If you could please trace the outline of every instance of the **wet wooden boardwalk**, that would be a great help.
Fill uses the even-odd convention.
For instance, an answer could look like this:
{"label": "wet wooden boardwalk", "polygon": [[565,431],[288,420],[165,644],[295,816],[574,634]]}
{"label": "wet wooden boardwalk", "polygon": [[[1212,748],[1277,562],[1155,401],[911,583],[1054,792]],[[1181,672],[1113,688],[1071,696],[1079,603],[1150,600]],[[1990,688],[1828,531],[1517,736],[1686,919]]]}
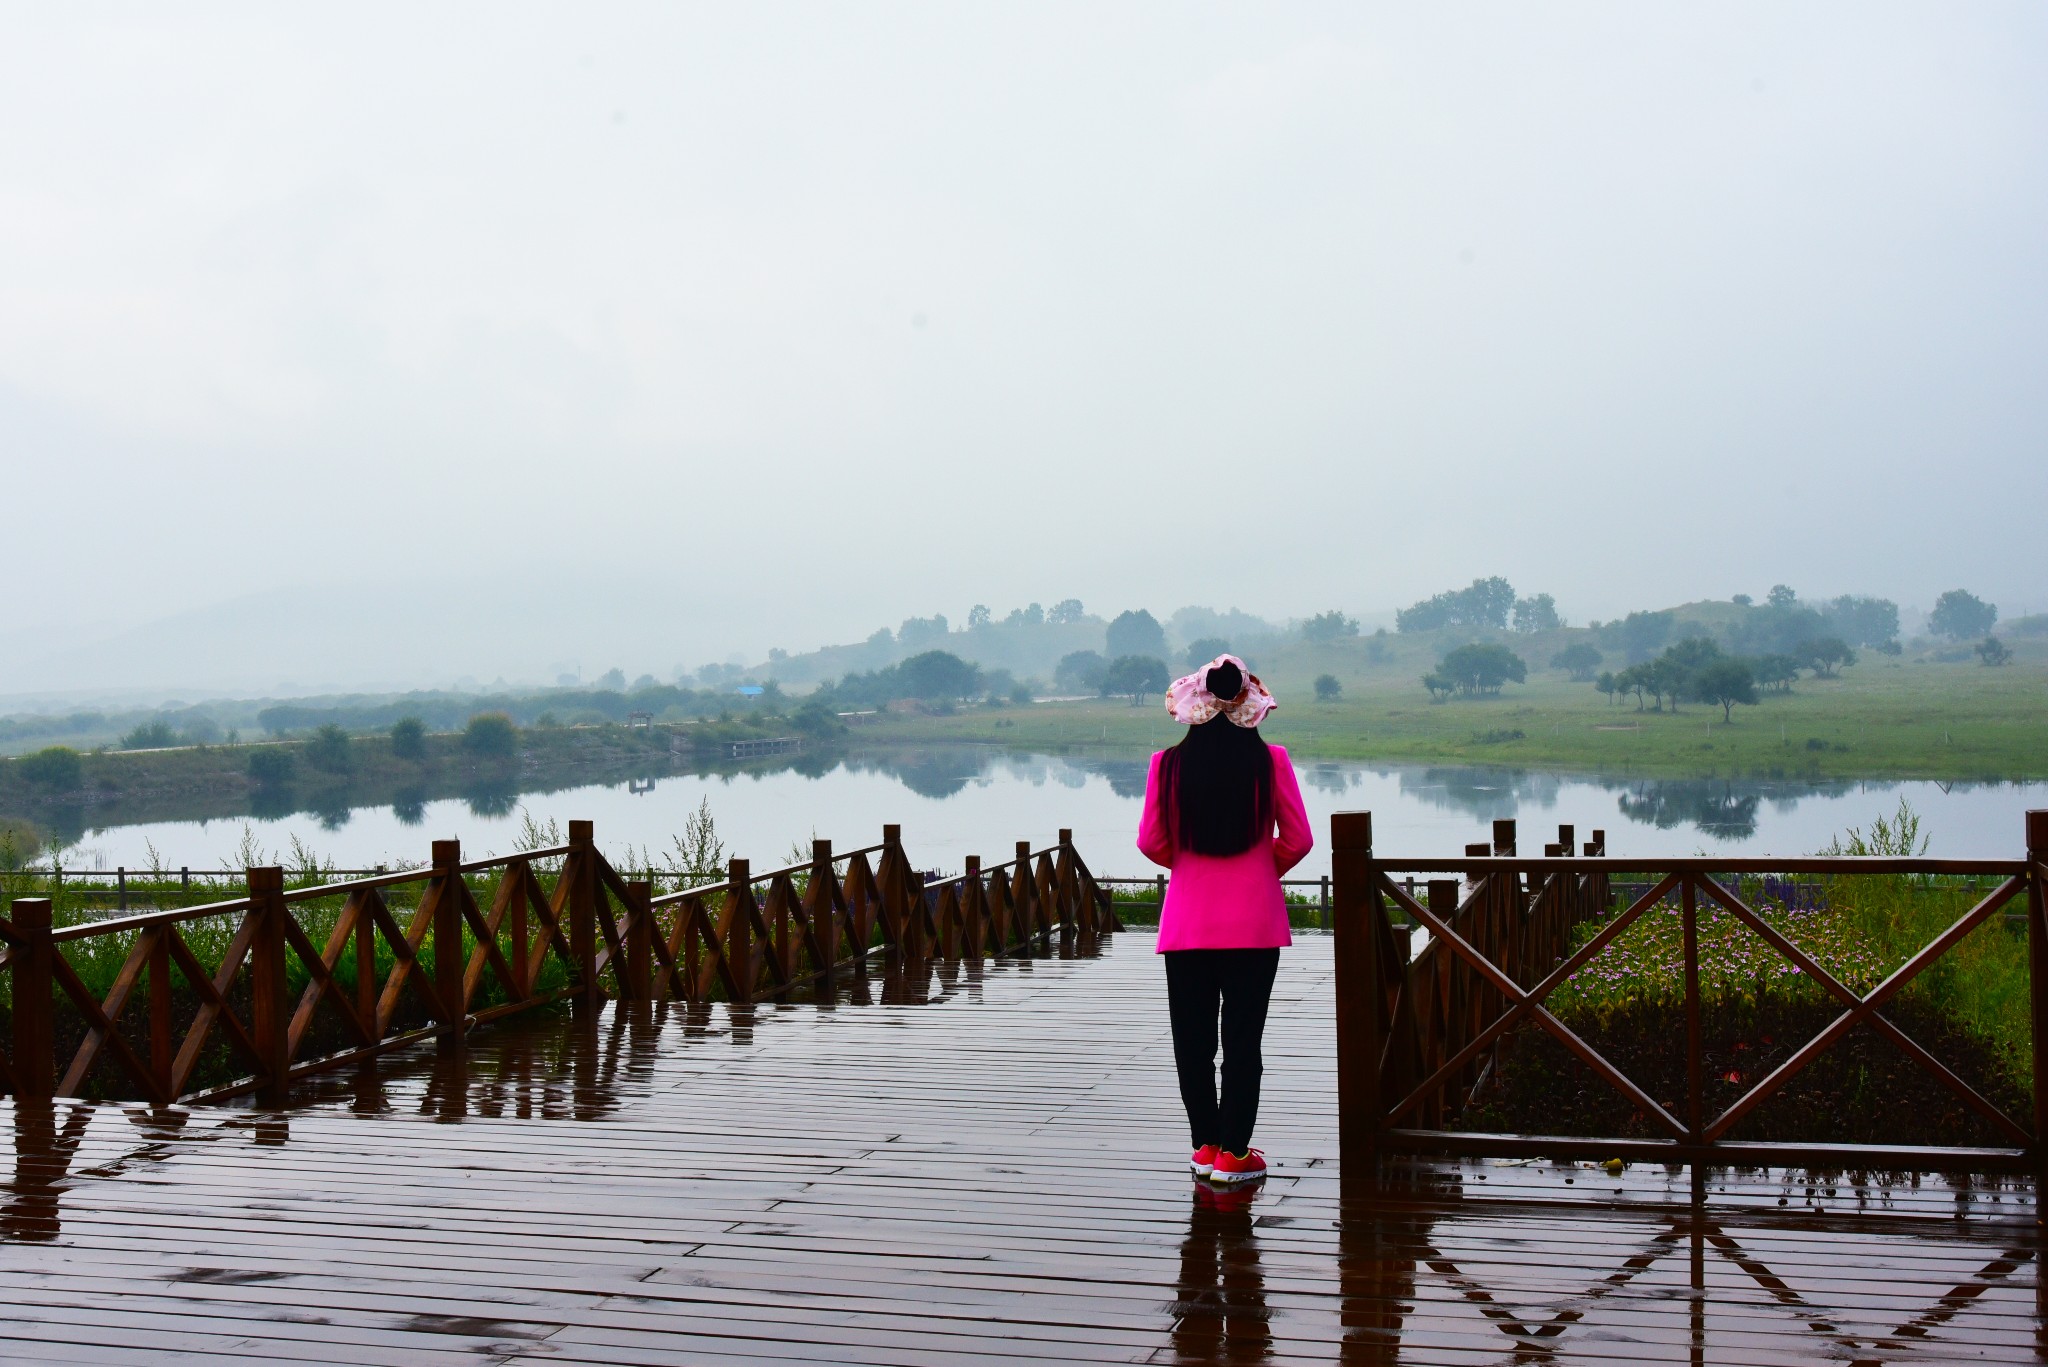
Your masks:
{"label": "wet wooden boardwalk", "polygon": [[1128,934],[1099,959],[1005,964],[933,979],[929,1004],[678,1009],[646,1018],[509,1026],[478,1036],[465,1056],[422,1052],[328,1084],[288,1113],[59,1105],[42,1113],[2,1109],[16,1152],[0,1215],[0,1360],[187,1361],[676,1363],[785,1361],[996,1366],[1008,1361],[1457,1363],[2038,1361],[2043,1342],[2031,1190],[1920,1182],[1891,1189],[1790,1185],[1770,1174],[1720,1182],[1697,1214],[1683,1174],[1508,1164],[1418,1165],[1399,1176],[1400,1193],[1344,1207],[1335,1168],[1329,942],[1308,938],[1286,957],[1272,1019],[1262,1142],[1277,1163],[1271,1181],[1242,1205],[1212,1200],[1185,1175],[1160,976],[1145,933]]}

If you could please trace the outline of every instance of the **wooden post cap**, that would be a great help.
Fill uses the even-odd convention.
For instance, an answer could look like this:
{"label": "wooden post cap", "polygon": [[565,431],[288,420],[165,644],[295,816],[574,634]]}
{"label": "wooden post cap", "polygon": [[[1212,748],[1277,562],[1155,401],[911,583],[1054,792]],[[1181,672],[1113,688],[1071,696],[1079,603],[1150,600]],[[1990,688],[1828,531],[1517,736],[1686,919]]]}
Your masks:
{"label": "wooden post cap", "polygon": [[743,858],[734,857],[729,860],[729,878],[732,883],[739,884],[750,881],[750,860]]}
{"label": "wooden post cap", "polygon": [[636,903],[645,904],[652,896],[652,883],[644,880],[627,880],[626,887]]}
{"label": "wooden post cap", "polygon": [[594,822],[590,820],[581,820],[571,819],[568,824],[568,836],[570,844],[588,844],[594,841]]}
{"label": "wooden post cap", "polygon": [[2036,809],[2028,811],[2025,815],[2026,842],[2030,854],[2039,857],[2048,857],[2048,810]]}
{"label": "wooden post cap", "polygon": [[816,863],[831,863],[833,858],[832,849],[832,841],[828,839],[814,839],[812,843],[812,860]]}
{"label": "wooden post cap", "polygon": [[278,893],[283,890],[283,870],[281,866],[260,866],[247,869],[246,878],[251,895],[264,895]]}
{"label": "wooden post cap", "polygon": [[883,845],[890,846],[900,844],[900,837],[901,827],[897,824],[885,824],[882,829],[883,835]]}
{"label": "wooden post cap", "polygon": [[964,871],[967,876],[971,877],[978,876],[981,870],[981,860],[979,855],[965,855]]}
{"label": "wooden post cap", "polygon": [[1592,842],[1600,847],[1604,851],[1606,840],[1606,831],[1602,828],[1596,828],[1591,832],[1592,838]]}
{"label": "wooden post cap", "polygon": [[1560,824],[1558,828],[1557,843],[1562,846],[1567,854],[1577,845],[1575,826],[1571,824]]}
{"label": "wooden post cap", "polygon": [[48,931],[52,924],[52,900],[48,898],[18,898],[11,905],[9,916],[17,928],[24,931]]}
{"label": "wooden post cap", "polygon": [[461,863],[460,839],[433,840],[431,862],[433,867],[438,870],[452,869]]}
{"label": "wooden post cap", "polygon": [[1465,844],[1464,851],[1466,857],[1490,857],[1493,853],[1493,848],[1489,843],[1479,842]]}
{"label": "wooden post cap", "polygon": [[1331,845],[1333,850],[1349,850],[1370,853],[1372,848],[1372,813],[1367,811],[1334,812],[1331,818]]}
{"label": "wooden post cap", "polygon": [[1031,843],[1027,840],[1015,842],[1016,857],[1020,862],[1029,860],[1031,850]]}
{"label": "wooden post cap", "polygon": [[1495,852],[1501,854],[1514,854],[1516,847],[1516,820],[1512,818],[1496,819],[1492,822],[1492,839]]}
{"label": "wooden post cap", "polygon": [[1598,843],[1594,841],[1586,841],[1583,847],[1583,854],[1588,857],[1595,857],[1601,854],[1601,849]]}
{"label": "wooden post cap", "polygon": [[1549,858],[1555,858],[1567,855],[1570,849],[1569,845],[1557,843],[1547,843],[1544,848],[1544,857]]}
{"label": "wooden post cap", "polygon": [[1061,828],[1058,832],[1058,844],[1064,847],[1072,844],[1072,830],[1069,828]]}

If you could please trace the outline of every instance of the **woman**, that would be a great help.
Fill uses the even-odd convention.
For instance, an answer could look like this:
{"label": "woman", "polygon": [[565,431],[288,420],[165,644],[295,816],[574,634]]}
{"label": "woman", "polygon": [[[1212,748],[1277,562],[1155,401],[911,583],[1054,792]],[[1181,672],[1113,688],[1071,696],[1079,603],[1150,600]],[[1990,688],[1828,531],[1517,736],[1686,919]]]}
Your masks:
{"label": "woman", "polygon": [[[1251,1146],[1262,1070],[1261,1039],[1281,948],[1292,943],[1281,879],[1313,846],[1308,820],[1286,750],[1265,744],[1256,729],[1276,702],[1240,659],[1226,654],[1171,685],[1165,702],[1170,715],[1190,729],[1178,746],[1153,756],[1137,846],[1149,859],[1174,871],[1162,908],[1157,950],[1164,956],[1177,1072],[1191,1131],[1193,1172],[1220,1183],[1252,1182],[1266,1175],[1263,1154]],[[1219,1004],[1223,1055],[1220,1104],[1216,1086]]]}

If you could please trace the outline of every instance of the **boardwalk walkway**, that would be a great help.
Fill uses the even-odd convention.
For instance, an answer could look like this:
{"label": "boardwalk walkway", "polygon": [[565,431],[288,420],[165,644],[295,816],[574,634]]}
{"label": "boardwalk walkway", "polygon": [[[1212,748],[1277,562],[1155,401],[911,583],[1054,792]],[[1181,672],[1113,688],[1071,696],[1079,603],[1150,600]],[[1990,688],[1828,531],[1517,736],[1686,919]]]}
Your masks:
{"label": "boardwalk walkway", "polygon": [[2036,1241],[2030,1190],[1784,1186],[1767,1176],[1719,1183],[1702,1220],[1689,1213],[1684,1174],[1504,1164],[1416,1166],[1398,1194],[1342,1212],[1335,1174],[1329,942],[1309,937],[1285,960],[1269,1040],[1269,1100],[1260,1135],[1278,1167],[1247,1207],[1202,1201],[1184,1172],[1159,973],[1146,934],[1129,934],[1097,960],[1011,962],[933,980],[929,1005],[708,1007],[566,1029],[548,1020],[481,1033],[464,1059],[424,1052],[325,1083],[288,1114],[59,1105],[41,1114],[0,1108],[17,1153],[0,1212],[0,1360],[661,1363],[796,1361],[994,1366],[1017,1359],[1081,1362],[1918,1362],[2039,1360]]}

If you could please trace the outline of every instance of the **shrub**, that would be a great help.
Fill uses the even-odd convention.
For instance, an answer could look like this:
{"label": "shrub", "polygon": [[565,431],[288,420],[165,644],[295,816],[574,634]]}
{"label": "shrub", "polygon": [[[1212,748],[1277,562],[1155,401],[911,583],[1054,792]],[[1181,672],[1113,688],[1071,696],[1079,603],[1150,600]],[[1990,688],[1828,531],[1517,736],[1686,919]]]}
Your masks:
{"label": "shrub", "polygon": [[517,753],[517,732],[509,716],[502,712],[488,712],[470,717],[463,733],[461,743],[465,750],[475,755],[490,758],[509,758]]}
{"label": "shrub", "polygon": [[1188,671],[1198,669],[1217,657],[1230,651],[1229,643],[1222,637],[1204,637],[1190,642],[1183,654],[1183,661]]}
{"label": "shrub", "polygon": [[252,780],[260,786],[276,786],[286,783],[293,777],[296,767],[294,757],[291,752],[281,747],[272,745],[251,750],[246,767]]}
{"label": "shrub", "polygon": [[1976,654],[1984,665],[1993,667],[2002,666],[2008,663],[2012,656],[2011,650],[2001,641],[1995,637],[1988,636],[1975,649]]}
{"label": "shrub", "polygon": [[1326,673],[1315,678],[1313,686],[1317,700],[1323,702],[1335,701],[1341,694],[1341,683],[1334,675]]}
{"label": "shrub", "polygon": [[73,791],[82,785],[82,761],[77,751],[65,746],[51,746],[16,761],[24,778],[33,786],[54,791]]}
{"label": "shrub", "polygon": [[404,717],[392,725],[389,732],[392,752],[396,758],[411,760],[425,759],[425,724],[418,717]]}
{"label": "shrub", "polygon": [[331,773],[345,772],[350,766],[351,759],[349,734],[339,725],[331,722],[321,725],[304,747],[305,758],[313,767]]}
{"label": "shrub", "polygon": [[158,718],[140,724],[122,736],[120,744],[124,750],[137,750],[167,748],[178,744],[179,736],[165,720]]}

